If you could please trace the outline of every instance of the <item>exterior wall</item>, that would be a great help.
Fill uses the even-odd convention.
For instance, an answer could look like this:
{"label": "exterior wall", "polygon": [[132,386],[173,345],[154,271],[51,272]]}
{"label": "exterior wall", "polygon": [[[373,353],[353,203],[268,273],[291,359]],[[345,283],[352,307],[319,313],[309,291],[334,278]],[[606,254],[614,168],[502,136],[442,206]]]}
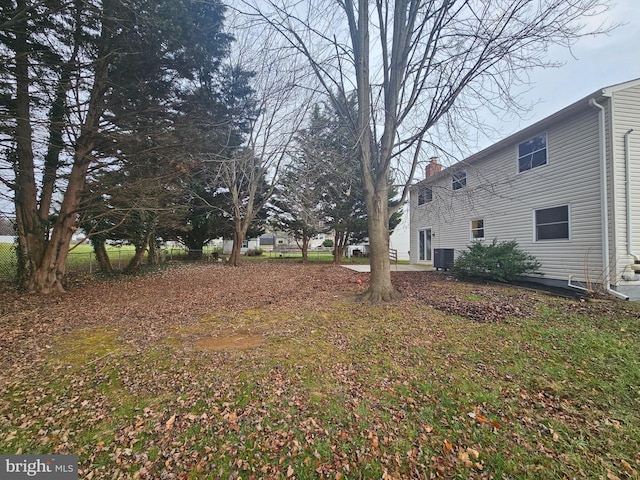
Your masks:
{"label": "exterior wall", "polygon": [[[612,243],[612,276],[611,281],[618,289],[628,294],[635,290],[640,294],[640,275],[634,274],[630,267],[634,260],[628,253],[630,251],[640,257],[640,85],[614,92],[612,96],[612,103],[611,148],[613,175],[613,203],[615,207],[613,213],[615,224],[615,239]],[[629,189],[631,218],[631,249],[627,242],[627,207],[626,203],[627,193],[624,137],[629,130],[634,130],[629,134],[630,170],[630,184]]]}
{"label": "exterior wall", "polygon": [[[471,243],[471,220],[484,219],[485,242],[496,238],[500,241],[516,240],[521,249],[534,255],[542,265],[543,279],[567,282],[570,274],[579,282],[597,282],[602,275],[598,117],[597,111],[584,102],[584,108],[580,107],[569,119],[558,121],[525,137],[514,135],[512,142],[485,158],[470,159],[467,166],[467,186],[457,191],[451,190],[451,168],[432,178],[433,201],[417,206],[418,188],[414,187],[410,198],[411,218],[411,262],[418,263],[418,230],[427,227],[434,229],[432,248],[454,248],[457,255]],[[534,210],[569,205],[570,240],[535,241]],[[547,132],[547,164],[518,174],[518,143]]]}
{"label": "exterior wall", "polygon": [[[251,239],[244,239],[248,241],[248,247],[241,247],[241,254],[244,254],[247,250],[251,249],[255,249],[260,247],[258,238]],[[223,254],[227,255],[231,253],[233,245],[233,240],[224,239],[222,244]]]}

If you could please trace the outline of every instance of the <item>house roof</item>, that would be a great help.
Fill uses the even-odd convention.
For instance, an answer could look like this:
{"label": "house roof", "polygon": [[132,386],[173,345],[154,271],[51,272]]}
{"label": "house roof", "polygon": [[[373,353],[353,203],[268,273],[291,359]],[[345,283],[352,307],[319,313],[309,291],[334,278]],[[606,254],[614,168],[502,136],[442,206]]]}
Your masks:
{"label": "house roof", "polygon": [[606,97],[610,97],[616,92],[640,85],[640,78],[609,86],[599,89],[549,116],[527,127],[456,163],[446,168],[431,177],[422,180],[417,184],[429,183],[433,180],[458,167],[462,164],[467,165],[477,162],[492,155],[497,151],[509,145],[527,140],[544,130],[550,125],[570,116],[576,112],[590,107],[589,103],[591,99],[600,99]]}

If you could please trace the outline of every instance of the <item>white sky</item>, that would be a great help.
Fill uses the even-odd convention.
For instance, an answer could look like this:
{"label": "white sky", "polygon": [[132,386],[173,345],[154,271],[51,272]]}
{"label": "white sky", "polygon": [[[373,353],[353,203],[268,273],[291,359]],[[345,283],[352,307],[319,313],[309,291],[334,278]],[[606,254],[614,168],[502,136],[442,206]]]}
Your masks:
{"label": "white sky", "polygon": [[[617,0],[615,5],[605,16],[610,23],[624,23],[609,34],[595,37],[587,37],[580,39],[571,51],[558,49],[549,52],[549,60],[565,62],[560,68],[533,71],[530,76],[532,83],[524,96],[525,103],[537,102],[531,111],[519,121],[513,122],[500,128],[502,138],[552,114],[599,89],[634,79],[640,78],[640,0]],[[484,148],[493,142],[487,141],[479,147]]]}

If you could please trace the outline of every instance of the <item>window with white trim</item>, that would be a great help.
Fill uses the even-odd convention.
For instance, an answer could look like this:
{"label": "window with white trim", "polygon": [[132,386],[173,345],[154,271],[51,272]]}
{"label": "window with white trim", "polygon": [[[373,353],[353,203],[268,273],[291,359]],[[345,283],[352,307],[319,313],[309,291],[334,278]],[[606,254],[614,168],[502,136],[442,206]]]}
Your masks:
{"label": "window with white trim", "polygon": [[453,173],[452,176],[452,187],[453,191],[461,189],[466,186],[467,180],[467,170],[460,170]]}
{"label": "window with white trim", "polygon": [[428,202],[431,202],[433,197],[432,191],[431,187],[423,186],[422,185],[419,189],[418,194],[418,205],[422,205]]}
{"label": "window with white trim", "polygon": [[471,225],[471,229],[472,239],[474,240],[479,239],[483,239],[485,235],[484,234],[484,221],[483,219],[480,219],[476,220],[472,220]]}
{"label": "window with white trim", "polygon": [[519,144],[518,149],[518,171],[522,172],[536,168],[547,164],[547,135],[544,133],[533,138],[525,142]]}
{"label": "window with white trim", "polygon": [[565,240],[569,239],[570,230],[569,225],[569,205],[555,207],[537,210],[535,212],[535,237],[536,241],[555,240]]}

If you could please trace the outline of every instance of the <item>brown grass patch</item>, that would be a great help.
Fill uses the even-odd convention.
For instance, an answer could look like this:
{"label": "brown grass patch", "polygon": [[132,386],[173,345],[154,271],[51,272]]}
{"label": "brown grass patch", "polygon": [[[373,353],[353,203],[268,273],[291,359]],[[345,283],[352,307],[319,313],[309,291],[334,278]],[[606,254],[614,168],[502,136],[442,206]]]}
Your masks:
{"label": "brown grass patch", "polygon": [[195,341],[194,347],[199,350],[217,351],[226,350],[241,350],[254,348],[263,344],[265,339],[260,335],[248,334],[238,334],[226,336],[210,337],[201,338]]}

